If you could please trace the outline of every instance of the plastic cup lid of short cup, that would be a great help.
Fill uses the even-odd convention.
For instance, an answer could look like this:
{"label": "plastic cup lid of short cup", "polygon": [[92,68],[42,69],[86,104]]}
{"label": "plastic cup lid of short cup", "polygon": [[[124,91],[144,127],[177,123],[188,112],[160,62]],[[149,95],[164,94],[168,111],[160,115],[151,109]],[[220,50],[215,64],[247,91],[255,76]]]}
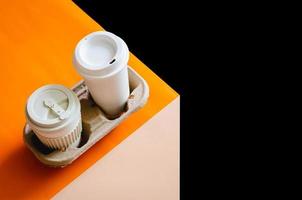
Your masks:
{"label": "plastic cup lid of short cup", "polygon": [[129,52],[128,48],[126,44],[122,39],[115,35],[109,32],[104,31],[92,32],[94,33],[89,34],[79,41],[75,49],[74,58],[74,64],[79,73],[85,76],[105,76],[112,73],[120,68],[122,64],[127,64],[129,57]]}
{"label": "plastic cup lid of short cup", "polygon": [[38,89],[29,97],[26,108],[26,112],[28,119],[34,124],[40,127],[50,128],[58,126],[65,122],[72,114],[76,108],[77,104],[77,97],[70,90],[65,87],[61,85],[47,85]]}

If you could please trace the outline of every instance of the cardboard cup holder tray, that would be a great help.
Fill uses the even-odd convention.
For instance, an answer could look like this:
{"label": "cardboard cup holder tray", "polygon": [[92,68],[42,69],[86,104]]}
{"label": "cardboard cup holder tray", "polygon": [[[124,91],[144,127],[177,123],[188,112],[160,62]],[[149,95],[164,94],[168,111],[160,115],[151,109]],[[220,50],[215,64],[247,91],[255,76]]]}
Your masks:
{"label": "cardboard cup holder tray", "polygon": [[23,133],[23,138],[26,145],[39,160],[46,165],[54,167],[63,167],[71,163],[75,160],[116,127],[131,114],[144,106],[147,101],[149,94],[149,89],[146,81],[131,68],[129,66],[128,68],[130,91],[130,95],[124,111],[120,116],[114,119],[109,119],[99,107],[94,102],[90,95],[87,87],[83,81],[81,81],[76,85],[72,89],[79,98],[81,105],[82,125],[83,129],[81,135],[81,139],[80,144],[76,147],[70,146],[64,151],[50,149],[42,143],[40,141],[30,128],[28,124],[25,125]]}

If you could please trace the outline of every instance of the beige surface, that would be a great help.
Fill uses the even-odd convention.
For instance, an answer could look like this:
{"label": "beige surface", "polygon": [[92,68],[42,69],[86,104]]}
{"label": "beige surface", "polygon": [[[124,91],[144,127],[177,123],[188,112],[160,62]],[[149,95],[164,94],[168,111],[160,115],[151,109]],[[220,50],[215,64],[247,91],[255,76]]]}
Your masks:
{"label": "beige surface", "polygon": [[58,193],[53,199],[83,199],[128,200],[174,200],[179,199],[179,125],[179,106],[180,102],[179,97],[168,105],[140,128],[104,157],[87,170],[80,176]]}

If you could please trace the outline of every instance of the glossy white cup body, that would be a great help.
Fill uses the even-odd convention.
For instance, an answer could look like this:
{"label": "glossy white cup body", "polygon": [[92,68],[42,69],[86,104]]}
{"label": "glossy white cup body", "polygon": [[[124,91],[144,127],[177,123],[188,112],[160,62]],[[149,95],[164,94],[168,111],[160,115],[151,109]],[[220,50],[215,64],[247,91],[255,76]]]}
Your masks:
{"label": "glossy white cup body", "polygon": [[129,57],[129,51],[127,46],[122,39],[111,33],[103,31],[98,31],[85,36],[76,46],[74,57],[74,65],[79,74],[83,77],[91,95],[97,105],[101,107],[107,115],[114,117],[119,115],[124,109],[129,96],[129,85],[127,64]]}

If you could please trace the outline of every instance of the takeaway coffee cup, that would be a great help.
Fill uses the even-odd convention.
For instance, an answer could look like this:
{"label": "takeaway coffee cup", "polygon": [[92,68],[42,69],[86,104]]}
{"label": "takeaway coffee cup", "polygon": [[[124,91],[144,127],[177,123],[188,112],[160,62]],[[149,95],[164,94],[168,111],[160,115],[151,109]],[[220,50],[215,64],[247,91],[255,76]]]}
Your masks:
{"label": "takeaway coffee cup", "polygon": [[112,117],[116,117],[124,110],[129,94],[129,86],[127,65],[129,57],[129,51],[125,42],[117,36],[109,32],[103,31],[97,31],[99,32],[94,32],[86,36],[80,40],[75,49],[73,62],[75,67],[79,74],[83,77],[91,95],[97,105],[103,109],[108,116]]}
{"label": "takeaway coffee cup", "polygon": [[47,146],[54,149],[64,150],[70,146],[77,146],[80,141],[80,137],[82,129],[81,117],[80,108],[80,103],[75,93],[74,93],[69,89],[61,85],[46,85],[36,90],[29,98],[26,105],[26,118],[27,122],[41,142]]}

